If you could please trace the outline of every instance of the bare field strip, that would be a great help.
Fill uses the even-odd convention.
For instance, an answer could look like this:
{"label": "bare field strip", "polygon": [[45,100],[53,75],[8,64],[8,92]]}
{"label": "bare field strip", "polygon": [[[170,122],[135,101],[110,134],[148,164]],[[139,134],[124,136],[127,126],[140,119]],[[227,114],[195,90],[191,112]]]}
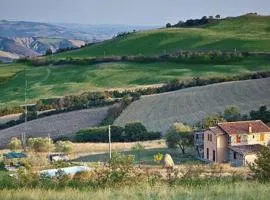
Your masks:
{"label": "bare field strip", "polygon": [[266,78],[264,79],[252,80],[223,83],[185,89],[172,92],[155,95],[144,96],[140,100],[133,103],[125,110],[115,122],[116,125],[124,125],[129,122],[140,121],[151,131],[160,131],[164,133],[170,126],[173,123],[177,121],[193,125],[200,121],[205,117],[215,113],[223,112],[226,107],[230,105],[238,106],[242,114],[248,114],[253,109],[257,109],[262,105],[270,106],[270,78]]}
{"label": "bare field strip", "polygon": [[[36,137],[41,136],[43,137],[49,134],[54,138],[55,137],[64,135],[69,136],[78,131],[82,129],[97,125],[106,117],[107,113],[109,107],[101,107],[103,108],[88,109],[76,111],[69,112],[46,117],[31,121],[28,122],[26,128],[26,136],[32,136]],[[16,126],[6,129],[0,131],[0,148],[7,144],[11,137],[20,137],[25,130],[25,124],[21,124]]]}

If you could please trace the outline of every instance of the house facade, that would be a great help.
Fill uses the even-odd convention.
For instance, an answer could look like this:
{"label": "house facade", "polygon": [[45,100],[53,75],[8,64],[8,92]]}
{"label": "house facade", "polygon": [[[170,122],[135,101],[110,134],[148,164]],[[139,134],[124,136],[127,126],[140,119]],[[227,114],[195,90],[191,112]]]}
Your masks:
{"label": "house facade", "polygon": [[245,166],[248,162],[252,162],[256,159],[256,154],[259,150],[261,146],[265,146],[270,145],[270,128],[260,120],[253,121],[247,121],[231,122],[219,123],[214,127],[210,127],[208,130],[204,131],[204,143],[203,147],[204,149],[204,159],[208,160],[212,162],[221,163],[229,162],[235,166]]}

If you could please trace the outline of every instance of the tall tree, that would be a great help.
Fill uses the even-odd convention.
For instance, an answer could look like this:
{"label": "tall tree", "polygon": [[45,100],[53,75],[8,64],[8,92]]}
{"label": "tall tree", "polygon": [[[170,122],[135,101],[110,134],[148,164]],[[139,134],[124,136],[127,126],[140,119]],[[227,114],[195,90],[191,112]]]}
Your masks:
{"label": "tall tree", "polygon": [[193,143],[193,139],[192,128],[182,123],[174,123],[167,133],[166,134],[166,142],[169,148],[180,148],[183,154],[185,154],[186,150],[187,147],[192,145]]}

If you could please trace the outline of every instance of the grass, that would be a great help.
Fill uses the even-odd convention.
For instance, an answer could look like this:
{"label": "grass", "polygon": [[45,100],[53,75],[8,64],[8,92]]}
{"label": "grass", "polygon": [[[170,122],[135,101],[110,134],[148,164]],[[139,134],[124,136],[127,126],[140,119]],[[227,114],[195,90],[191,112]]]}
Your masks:
{"label": "grass", "polygon": [[[200,163],[200,161],[195,158],[195,152],[192,148],[188,148],[187,152],[186,154],[182,154],[179,149],[158,148],[153,148],[149,149],[146,149],[139,154],[139,155],[135,152],[130,150],[126,151],[121,151],[125,154],[130,155],[130,154],[135,156],[135,163],[140,163],[140,161],[142,161],[147,165],[156,165],[156,164],[153,160],[154,155],[159,154],[157,153],[165,154],[170,154],[174,160],[175,164],[181,164],[186,163],[184,164],[196,163]],[[76,162],[104,162],[108,161],[109,155],[108,153],[103,153],[101,154],[96,154],[80,157],[74,160]],[[114,146],[112,143],[112,147],[114,150]]]}
{"label": "grass", "polygon": [[180,186],[170,187],[164,184],[152,186],[145,184],[131,187],[111,188],[96,190],[89,190],[69,189],[59,190],[31,189],[9,190],[0,190],[0,199],[7,200],[20,200],[24,199],[31,200],[74,200],[97,199],[97,200],[116,199],[122,200],[126,199],[137,200],[141,199],[164,200],[189,199],[202,199],[209,200],[207,199],[226,200],[253,200],[267,200],[269,197],[269,191],[270,183],[262,184],[255,182],[243,182],[226,184],[218,184],[204,185],[199,187],[189,186]]}
{"label": "grass", "polygon": [[84,92],[98,90],[105,90],[115,88],[125,88],[164,83],[177,78],[181,80],[188,79],[196,76],[203,77],[228,76],[258,71],[266,71],[270,69],[270,61],[268,57],[260,56],[252,56],[247,59],[240,62],[228,65],[202,64],[185,64],[169,62],[162,62],[145,64],[133,63],[108,63],[84,66],[73,65],[34,67],[23,66],[22,64],[18,64],[0,65],[0,74],[4,74],[11,79],[1,84],[0,91],[2,95],[0,99],[0,106],[16,105],[24,103],[25,78],[23,68],[27,67],[28,92],[28,103],[34,103],[37,99],[56,97],[73,94],[80,94]]}
{"label": "grass", "polygon": [[269,52],[270,48],[268,44],[270,43],[270,30],[269,26],[270,22],[270,16],[243,16],[239,17],[231,18],[221,20],[217,23],[195,28],[184,28],[162,29],[153,30],[134,33],[123,37],[113,39],[100,44],[96,44],[82,49],[61,53],[54,56],[55,59],[70,57],[77,58],[103,56],[122,55],[151,55],[174,51],[179,49],[190,50],[196,50],[200,49],[209,50],[232,50],[236,49],[242,51],[252,51]]}
{"label": "grass", "polygon": [[252,80],[215,84],[206,86],[190,88],[162,94],[146,96],[128,106],[121,114],[114,123],[121,126],[134,121],[143,123],[149,131],[166,132],[174,122],[183,122],[192,125],[196,125],[196,123],[201,122],[204,117],[219,113],[223,113],[226,107],[233,105],[239,107],[240,113],[247,114],[252,110],[256,110],[263,105],[270,106],[270,91],[269,86],[270,82],[270,78],[264,79]]}

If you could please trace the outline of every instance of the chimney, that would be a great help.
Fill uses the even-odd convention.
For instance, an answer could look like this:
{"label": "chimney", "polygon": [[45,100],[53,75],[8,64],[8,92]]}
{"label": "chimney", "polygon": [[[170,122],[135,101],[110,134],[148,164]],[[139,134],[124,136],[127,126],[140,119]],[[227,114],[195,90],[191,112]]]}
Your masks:
{"label": "chimney", "polygon": [[249,133],[252,133],[252,128],[251,124],[249,124],[248,129]]}

